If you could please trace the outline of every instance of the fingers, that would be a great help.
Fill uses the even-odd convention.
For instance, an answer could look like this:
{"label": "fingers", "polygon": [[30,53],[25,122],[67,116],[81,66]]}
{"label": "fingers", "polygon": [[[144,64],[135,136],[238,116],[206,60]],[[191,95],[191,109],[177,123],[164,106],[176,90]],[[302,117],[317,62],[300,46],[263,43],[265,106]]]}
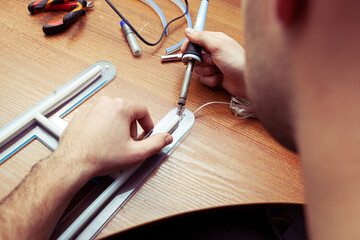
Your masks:
{"label": "fingers", "polygon": [[137,122],[135,121],[133,121],[130,126],[130,135],[133,140],[137,140],[137,134],[138,136],[137,129]]}
{"label": "fingers", "polygon": [[214,64],[211,53],[216,47],[211,43],[215,41],[210,37],[214,34],[210,32],[203,32],[195,31],[192,29],[188,28],[184,31],[186,31],[186,35],[189,39],[186,39],[182,46],[181,51],[183,53],[185,52],[190,39],[190,41],[196,44],[200,45],[205,48],[202,52],[202,61],[201,66],[194,68],[195,73],[202,75],[200,79],[201,83],[209,87],[214,87],[218,86],[222,84],[223,75],[220,71],[218,67]]}
{"label": "fingers", "polygon": [[189,41],[195,44],[199,45],[205,49],[202,50],[206,53],[210,54],[214,54],[218,49],[222,47],[222,41],[224,37],[224,33],[205,31],[200,31],[194,30],[191,28],[186,28],[185,30],[185,34],[187,38],[182,45],[181,50],[182,54],[183,53],[185,52],[188,45]]}
{"label": "fingers", "polygon": [[[200,45],[204,48],[202,52],[202,65],[214,65],[213,58],[212,60],[210,48],[209,50],[207,47],[214,45],[209,41],[211,41],[210,36],[217,33],[210,32],[194,31],[196,36],[190,39],[196,41],[192,41],[192,42]],[[188,45],[189,41],[189,39],[187,39],[186,39],[182,45],[181,48],[181,52],[184,54]],[[184,31],[190,31],[191,33],[192,28],[188,28]],[[199,42],[200,42],[205,45],[204,46],[198,43]],[[209,47],[213,50],[214,50],[214,47]],[[214,42],[214,39],[212,39],[212,42]]]}
{"label": "fingers", "polygon": [[202,61],[201,65],[215,65],[215,64],[212,58],[211,54],[205,51],[203,51],[202,54]]}
{"label": "fingers", "polygon": [[134,113],[132,121],[133,120],[137,120],[145,132],[149,132],[154,128],[154,124],[146,107],[145,106],[145,105],[136,104],[136,106],[134,106]]}
{"label": "fingers", "polygon": [[195,73],[200,75],[203,76],[207,76],[212,75],[218,72],[219,72],[219,71],[218,67],[214,65],[209,65],[211,66],[200,66],[195,68],[194,71]]}
{"label": "fingers", "polygon": [[187,46],[189,42],[189,41],[187,38],[182,45],[180,51],[181,49],[181,53],[184,53],[186,50]]}
{"label": "fingers", "polygon": [[[189,41],[195,44],[197,44],[201,46],[211,53],[212,53],[218,49],[217,45],[218,43],[217,41],[213,41],[217,38],[214,38],[215,32],[202,31],[198,31],[190,28],[186,28],[185,30],[185,34]],[[183,50],[183,46],[186,50],[185,46],[185,42],[182,47],[182,51]],[[186,46],[187,46],[188,43],[186,43]]]}
{"label": "fingers", "polygon": [[194,71],[195,73],[200,75],[201,77],[200,79],[201,83],[209,87],[214,87],[218,86],[222,84],[223,76],[222,72],[219,69],[212,61],[211,55],[206,53],[203,53],[202,60],[203,60],[201,65],[200,66],[195,68]]}
{"label": "fingers", "polygon": [[161,134],[156,134],[146,139],[140,141],[136,141],[132,142],[131,146],[133,153],[130,155],[133,155],[137,161],[142,161],[147,158],[161,151],[166,145],[170,144],[173,140],[172,136],[168,134],[163,133]]}
{"label": "fingers", "polygon": [[[123,99],[117,99],[118,103],[118,107],[124,111],[120,111],[123,115],[129,118],[129,124],[131,124],[135,121],[138,121],[140,125],[144,130],[146,132],[148,132],[152,130],[154,126],[154,124],[147,109],[145,105],[137,103]],[[132,129],[133,129],[133,125],[132,125],[131,132],[131,138],[135,134]]]}
{"label": "fingers", "polygon": [[203,76],[200,78],[200,82],[205,85],[209,87],[214,87],[218,86],[222,84],[223,76],[224,75],[220,72],[217,73],[209,76]]}
{"label": "fingers", "polygon": [[100,105],[99,109],[102,110],[107,107],[111,107],[112,110],[116,112],[118,116],[124,118],[128,120],[128,125],[130,132],[130,137],[135,140],[137,137],[137,127],[136,120],[146,133],[152,130],[154,126],[154,124],[147,109],[145,105],[119,98],[115,99],[112,99],[108,97],[101,97],[96,105]]}

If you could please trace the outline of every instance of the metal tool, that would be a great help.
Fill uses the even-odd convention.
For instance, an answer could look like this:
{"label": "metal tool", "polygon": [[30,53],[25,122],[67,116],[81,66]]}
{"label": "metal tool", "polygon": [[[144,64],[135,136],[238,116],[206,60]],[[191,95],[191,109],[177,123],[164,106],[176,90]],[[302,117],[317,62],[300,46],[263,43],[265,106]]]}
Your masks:
{"label": "metal tool", "polygon": [[56,34],[62,32],[66,30],[78,20],[80,16],[85,15],[87,10],[91,9],[94,5],[91,1],[81,0],[74,1],[70,2],[70,0],[41,0],[30,3],[28,6],[30,13],[34,14],[45,11],[57,10],[72,11],[65,15],[62,20],[55,22],[49,23],[43,26],[43,32],[47,35],[51,35]]}
{"label": "metal tool", "polygon": [[161,62],[168,62],[177,61],[181,61],[182,59],[183,54],[174,54],[172,55],[165,55],[160,57]]}
{"label": "metal tool", "polygon": [[[194,66],[199,66],[202,60],[201,55],[202,47],[193,43],[189,42],[186,50],[182,58],[183,63],[187,65],[182,86],[178,102],[179,107],[177,113],[179,116],[182,115],[186,101],[190,84],[192,74]],[[202,31],[204,30],[207,11],[208,5],[209,0],[202,0],[198,13],[194,28],[194,30]]]}

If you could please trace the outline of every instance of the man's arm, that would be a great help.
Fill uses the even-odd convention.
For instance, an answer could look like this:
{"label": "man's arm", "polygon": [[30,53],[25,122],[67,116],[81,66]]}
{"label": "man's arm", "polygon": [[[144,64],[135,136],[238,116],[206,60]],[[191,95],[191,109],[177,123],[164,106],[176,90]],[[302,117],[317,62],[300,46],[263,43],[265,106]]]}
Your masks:
{"label": "man's arm", "polygon": [[0,224],[1,222],[0,235],[0,239],[45,239],[49,238],[56,224],[62,213],[77,190],[81,188],[87,181],[88,176],[85,175],[71,164],[65,164],[61,162],[70,163],[72,159],[66,159],[70,156],[59,156],[54,154],[42,160],[32,168],[29,174],[21,183],[0,205]]}
{"label": "man's arm", "polygon": [[167,134],[158,134],[141,141],[137,141],[137,121],[147,133],[154,127],[153,123],[145,106],[121,99],[112,99],[103,97],[93,105],[76,114],[63,134],[60,139],[58,148],[55,152],[35,165],[27,176],[12,193],[0,203],[0,239],[46,239],[50,237],[55,225],[73,196],[91,177],[109,174],[139,163],[148,157],[158,152],[165,146],[171,143],[172,137]]}

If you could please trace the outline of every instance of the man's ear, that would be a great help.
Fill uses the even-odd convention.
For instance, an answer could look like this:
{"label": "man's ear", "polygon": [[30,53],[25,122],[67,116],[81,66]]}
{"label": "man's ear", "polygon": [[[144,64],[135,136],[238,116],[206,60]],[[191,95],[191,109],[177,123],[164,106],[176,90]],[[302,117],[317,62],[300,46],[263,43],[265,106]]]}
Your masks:
{"label": "man's ear", "polygon": [[279,20],[285,25],[290,25],[296,21],[300,13],[303,9],[302,8],[305,1],[303,0],[275,0],[276,8],[276,13]]}

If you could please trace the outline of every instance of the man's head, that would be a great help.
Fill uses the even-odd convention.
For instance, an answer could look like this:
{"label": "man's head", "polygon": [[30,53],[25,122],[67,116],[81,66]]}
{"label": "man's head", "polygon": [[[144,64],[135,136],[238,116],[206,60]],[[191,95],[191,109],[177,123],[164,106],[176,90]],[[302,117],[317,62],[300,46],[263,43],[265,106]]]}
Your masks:
{"label": "man's head", "polygon": [[293,108],[294,96],[293,68],[294,56],[292,45],[298,33],[304,25],[306,9],[305,0],[271,0],[267,1],[259,0],[244,0],[245,32],[246,64],[246,83],[249,95],[262,122],[272,135],[281,143],[292,150],[296,149],[294,138],[294,130],[293,121],[295,112]]}
{"label": "man's head", "polygon": [[359,238],[360,234],[358,220],[360,193],[359,189],[360,155],[359,147],[360,141],[360,33],[359,29],[360,17],[360,0],[246,0],[245,9],[245,47],[247,54],[246,81],[249,95],[264,124],[274,136],[286,146],[296,146],[302,159],[306,197],[309,232],[312,239],[342,239]]}
{"label": "man's head", "polygon": [[329,118],[345,116],[347,112],[355,110],[357,105],[351,107],[359,94],[360,58],[360,33],[359,29],[360,17],[360,0],[267,0],[244,0],[245,29],[246,69],[246,83],[249,96],[254,105],[257,112],[264,125],[277,140],[291,149],[299,148],[297,141],[301,121],[313,124],[302,127],[318,129],[311,120],[317,115],[325,124]]}

